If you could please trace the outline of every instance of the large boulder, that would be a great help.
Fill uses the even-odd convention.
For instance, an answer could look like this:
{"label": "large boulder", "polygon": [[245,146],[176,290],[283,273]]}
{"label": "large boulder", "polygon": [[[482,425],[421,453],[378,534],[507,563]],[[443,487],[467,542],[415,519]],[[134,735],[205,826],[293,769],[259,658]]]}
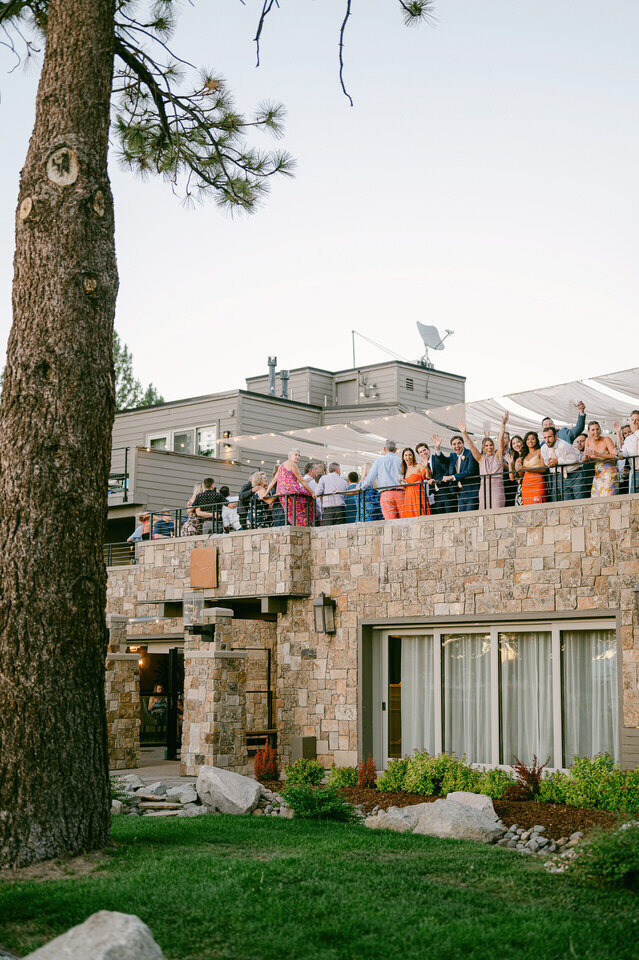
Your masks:
{"label": "large boulder", "polygon": [[72,928],[43,947],[29,954],[25,960],[164,960],[164,954],[153,938],[149,929],[137,916],[107,911],[101,911],[92,915],[82,924]]}
{"label": "large boulder", "polygon": [[376,815],[368,816],[364,822],[365,827],[373,829],[386,829],[401,833],[413,831],[419,820],[424,808],[431,804],[425,803],[400,807],[390,807],[386,810],[380,810]]}
{"label": "large boulder", "polygon": [[199,773],[196,786],[197,794],[201,802],[224,813],[233,814],[244,814],[252,812],[258,804],[261,794],[261,785],[255,780],[223,769],[211,766],[203,766]]}
{"label": "large boulder", "polygon": [[494,809],[493,802],[491,798],[485,795],[462,791],[447,793],[446,799],[472,807],[480,811],[493,820],[497,821],[498,817]]}
{"label": "large boulder", "polygon": [[438,799],[432,804],[420,805],[424,807],[413,833],[444,838],[472,840],[490,843],[502,836],[504,832],[503,827],[498,826],[494,819],[471,806],[448,799]]}

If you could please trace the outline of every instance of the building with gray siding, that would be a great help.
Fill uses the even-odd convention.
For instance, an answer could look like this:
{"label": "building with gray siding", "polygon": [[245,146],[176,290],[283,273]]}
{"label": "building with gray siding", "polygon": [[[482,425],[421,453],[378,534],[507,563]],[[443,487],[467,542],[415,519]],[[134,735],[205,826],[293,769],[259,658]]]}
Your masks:
{"label": "building with gray siding", "polygon": [[277,461],[273,454],[246,451],[231,442],[234,437],[292,430],[346,422],[366,416],[381,416],[465,402],[465,377],[395,360],[333,372],[307,366],[289,371],[288,380],[279,373],[275,374],[275,394],[269,392],[269,373],[246,379],[247,390],[226,391],[116,413],[113,432],[111,477],[109,489],[109,543],[124,541],[134,528],[134,516],[142,510],[153,511],[185,505],[197,481],[212,475],[218,485],[226,484],[234,493],[255,469],[263,469],[270,474]]}

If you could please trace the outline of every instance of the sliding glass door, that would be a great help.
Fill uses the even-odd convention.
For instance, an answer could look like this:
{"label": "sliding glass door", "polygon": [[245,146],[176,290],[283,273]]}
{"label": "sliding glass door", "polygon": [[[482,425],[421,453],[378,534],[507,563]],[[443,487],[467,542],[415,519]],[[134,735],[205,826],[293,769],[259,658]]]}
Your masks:
{"label": "sliding glass door", "polygon": [[382,746],[384,759],[393,759],[411,755],[415,751],[435,752],[434,666],[434,647],[432,634],[387,634],[383,637],[381,655],[383,700],[382,705]]}
{"label": "sliding glass door", "polygon": [[552,635],[550,631],[528,632],[499,632],[501,725],[501,764],[514,764],[518,758],[528,765],[535,755],[543,764],[552,758],[554,750],[553,729]]}
{"label": "sliding glass door", "polygon": [[468,757],[472,762],[491,763],[491,721],[490,717],[491,675],[490,667],[491,633],[457,633],[442,635],[442,651],[444,724],[443,743],[445,752]]}
{"label": "sliding glass door", "polygon": [[453,753],[466,756],[471,763],[509,766],[518,759],[529,765],[535,756],[551,768],[570,767],[573,757],[607,752],[619,760],[619,679],[616,631],[610,621],[552,621],[466,626],[454,631],[445,625],[432,627],[429,631],[393,629],[375,631],[371,654],[373,703],[372,740],[375,760],[385,768],[387,760],[409,756],[416,751]]}

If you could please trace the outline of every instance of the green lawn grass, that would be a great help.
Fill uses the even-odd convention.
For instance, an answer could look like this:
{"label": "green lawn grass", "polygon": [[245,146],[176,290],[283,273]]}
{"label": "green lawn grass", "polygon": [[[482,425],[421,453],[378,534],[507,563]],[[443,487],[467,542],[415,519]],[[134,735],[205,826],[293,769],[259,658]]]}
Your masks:
{"label": "green lawn grass", "polygon": [[148,924],[168,960],[302,960],[319,957],[328,960],[508,960],[638,959],[639,899],[633,893],[602,891],[561,876],[547,874],[538,860],[480,844],[402,835],[352,825],[244,817],[214,816],[166,820],[115,817],[111,852],[94,874],[40,882],[0,882],[0,942],[23,955],[102,908],[136,914]]}

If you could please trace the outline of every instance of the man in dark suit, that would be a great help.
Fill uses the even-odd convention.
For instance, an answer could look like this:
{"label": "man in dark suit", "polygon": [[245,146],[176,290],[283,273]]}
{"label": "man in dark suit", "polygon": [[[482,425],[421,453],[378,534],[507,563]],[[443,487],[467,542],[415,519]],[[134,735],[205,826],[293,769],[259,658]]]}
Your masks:
{"label": "man in dark suit", "polygon": [[444,502],[446,496],[443,488],[440,488],[439,484],[444,474],[444,469],[437,456],[433,455],[425,442],[419,442],[415,449],[421,465],[430,469],[432,476],[432,481],[427,482],[427,486],[430,506],[431,514],[445,513],[445,506]]}
{"label": "man in dark suit", "polygon": [[450,439],[453,450],[448,457],[440,453],[441,438],[437,435],[432,438],[435,445],[436,455],[443,470],[440,488],[444,490],[445,512],[462,512],[478,510],[479,466],[469,449],[465,448],[463,438],[457,434]]}

